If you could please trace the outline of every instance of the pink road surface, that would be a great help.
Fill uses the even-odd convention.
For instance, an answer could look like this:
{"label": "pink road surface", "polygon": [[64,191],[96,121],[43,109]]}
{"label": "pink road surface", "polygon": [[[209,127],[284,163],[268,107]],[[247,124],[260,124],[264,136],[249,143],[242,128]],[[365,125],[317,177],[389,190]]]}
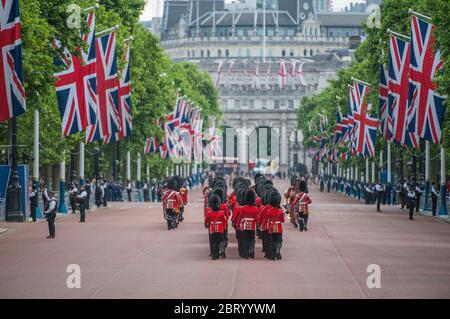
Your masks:
{"label": "pink road surface", "polygon": [[[203,215],[200,190],[191,191],[184,221],[176,230],[167,231],[160,203],[112,203],[110,208],[102,209],[89,213],[85,224],[78,223],[79,215],[67,215],[56,221],[56,239],[47,239],[47,223],[0,224],[0,228],[9,228],[0,237],[0,298],[264,298],[450,298],[450,224],[424,216],[416,216],[416,221],[409,221],[406,210],[384,207],[382,213],[375,213],[375,206],[368,206],[339,194],[318,192],[317,187],[311,186],[312,203],[309,231],[301,233],[286,222],[282,252],[283,259],[279,261],[264,260],[261,251],[261,244],[258,240],[256,260],[243,260],[238,257],[234,232],[230,231],[230,243],[225,260],[211,261],[209,257],[208,236],[202,221]],[[77,263],[81,268],[81,289],[69,289],[66,285],[66,266]],[[375,263],[381,267],[381,289],[368,289],[366,282],[368,275],[367,266]],[[277,182],[276,186],[283,192],[287,182]]]}

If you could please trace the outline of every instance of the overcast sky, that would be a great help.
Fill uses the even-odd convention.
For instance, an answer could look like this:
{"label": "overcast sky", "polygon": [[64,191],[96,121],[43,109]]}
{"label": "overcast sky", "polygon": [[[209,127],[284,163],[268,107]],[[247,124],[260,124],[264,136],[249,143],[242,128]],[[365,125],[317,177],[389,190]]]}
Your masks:
{"label": "overcast sky", "polygon": [[[147,0],[147,4],[142,15],[141,14],[140,20],[143,21],[150,20],[152,17],[157,16],[162,16],[163,10],[163,4],[164,0]],[[340,11],[347,6],[352,2],[356,3],[357,2],[365,2],[362,0],[333,0],[333,9],[336,11]],[[230,2],[232,0],[226,0],[226,2]],[[159,8],[159,13],[158,10],[158,6]]]}

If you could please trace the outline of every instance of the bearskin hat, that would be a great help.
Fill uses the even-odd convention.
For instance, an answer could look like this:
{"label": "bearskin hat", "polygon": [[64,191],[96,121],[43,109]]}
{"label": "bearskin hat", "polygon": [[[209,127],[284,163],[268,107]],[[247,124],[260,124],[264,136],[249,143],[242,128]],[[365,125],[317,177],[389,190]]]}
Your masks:
{"label": "bearskin hat", "polygon": [[263,202],[263,205],[265,205],[269,204],[269,200],[271,193],[275,192],[277,190],[274,188],[270,188],[266,189],[263,193],[263,194],[261,198]]}
{"label": "bearskin hat", "polygon": [[281,196],[279,192],[275,189],[274,190],[276,191],[270,191],[272,192],[268,193],[268,203],[273,207],[275,207],[280,208],[281,200]]}
{"label": "bearskin hat", "polygon": [[214,211],[218,211],[221,203],[221,200],[219,196],[214,194],[211,194],[208,198],[208,204],[210,208]]}
{"label": "bearskin hat", "polygon": [[301,180],[299,184],[299,190],[302,192],[306,193],[308,191],[307,188],[307,184],[305,180]]}
{"label": "bearskin hat", "polygon": [[226,200],[226,191],[222,188],[216,188],[213,190],[213,194],[219,196],[220,200],[221,198],[221,203],[224,203]]}
{"label": "bearskin hat", "polygon": [[295,175],[293,176],[292,176],[290,180],[290,184],[291,186],[295,186],[298,178],[299,177]]}
{"label": "bearskin hat", "polygon": [[174,191],[178,191],[179,189],[177,180],[173,177],[169,177],[167,181],[167,188]]}
{"label": "bearskin hat", "polygon": [[252,190],[248,189],[246,189],[244,195],[244,199],[245,205],[247,205],[251,206],[255,205],[256,196],[254,192]]}

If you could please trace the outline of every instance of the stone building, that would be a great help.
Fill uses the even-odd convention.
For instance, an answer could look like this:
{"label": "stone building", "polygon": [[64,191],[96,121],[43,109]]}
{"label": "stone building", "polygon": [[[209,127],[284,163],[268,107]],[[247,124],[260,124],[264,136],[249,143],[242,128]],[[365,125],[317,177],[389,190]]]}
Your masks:
{"label": "stone building", "polygon": [[[311,160],[301,145],[302,134],[297,129],[297,118],[301,97],[317,94],[327,86],[329,80],[335,79],[338,71],[350,63],[349,37],[363,37],[362,23],[367,15],[359,15],[327,12],[315,15],[312,0],[272,0],[272,9],[247,6],[228,6],[221,0],[166,0],[161,28],[161,45],[173,61],[190,61],[199,65],[200,69],[208,72],[215,82],[219,92],[224,114],[222,125],[224,129],[223,146],[226,157],[239,163],[241,170],[248,170],[249,163],[268,158],[274,161],[282,172],[301,163],[311,166]],[[250,2],[257,5],[261,1]]]}

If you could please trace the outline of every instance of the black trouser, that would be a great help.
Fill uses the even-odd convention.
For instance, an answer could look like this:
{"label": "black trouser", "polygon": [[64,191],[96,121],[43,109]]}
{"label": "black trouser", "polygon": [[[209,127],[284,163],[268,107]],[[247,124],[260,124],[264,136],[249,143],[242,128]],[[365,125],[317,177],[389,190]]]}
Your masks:
{"label": "black trouser", "polygon": [[75,213],[76,211],[76,199],[74,197],[70,197],[70,203],[72,211],[72,213]]}
{"label": "black trouser", "polygon": [[168,228],[169,230],[174,228],[174,226],[175,212],[174,213],[173,209],[166,209],[166,213],[167,221]]}
{"label": "black trouser", "polygon": [[409,207],[409,218],[412,219],[414,214],[414,209],[415,207],[414,202],[411,202],[408,207]]}
{"label": "black trouser", "polygon": [[308,215],[310,214],[299,213],[299,227],[300,231],[302,231],[307,228],[308,219]]}
{"label": "black trouser", "polygon": [[255,241],[255,231],[249,230],[243,230],[245,231],[240,231],[240,242],[242,249],[242,257],[245,258],[254,257]]}
{"label": "black trouser", "polygon": [[399,194],[399,196],[402,210],[404,208],[406,204],[405,198],[405,195],[402,193]]}
{"label": "black trouser", "polygon": [[82,200],[84,201],[79,203],[80,217],[80,222],[84,222],[85,220],[85,204],[84,200]]}
{"label": "black trouser", "polygon": [[222,233],[214,233],[210,234],[210,245],[211,257],[214,258],[219,258],[220,252],[220,246],[223,240],[224,236],[224,234]]}
{"label": "black trouser", "polygon": [[418,212],[420,208],[420,197],[422,196],[417,196],[415,203],[416,212]]}
{"label": "black trouser", "polygon": [[383,193],[381,192],[377,192],[377,211],[380,211],[380,207],[382,200]]}
{"label": "black trouser", "polygon": [[89,210],[90,208],[89,203],[90,199],[90,195],[87,195],[85,203],[86,210]]}
{"label": "black trouser", "polygon": [[437,207],[437,202],[438,198],[436,197],[432,197],[432,215],[434,216],[436,215]]}
{"label": "black trouser", "polygon": [[32,219],[33,222],[36,222],[36,203],[31,202],[30,205],[30,215]]}
{"label": "black trouser", "polygon": [[269,250],[268,254],[270,259],[274,259],[281,255],[280,254],[281,249],[282,245],[282,234],[280,233],[273,233],[268,235]]}
{"label": "black trouser", "polygon": [[129,202],[133,201],[131,199],[131,190],[127,190],[128,200]]}
{"label": "black trouser", "polygon": [[50,212],[52,213],[47,214],[47,218],[49,231],[49,235],[53,237],[55,237],[55,223],[56,213],[54,212]]}
{"label": "black trouser", "polygon": [[97,208],[99,208],[101,206],[102,202],[102,200],[101,195],[96,195],[95,201],[96,203]]}
{"label": "black trouser", "polygon": [[107,199],[105,195],[103,198],[103,206],[106,207],[107,205]]}
{"label": "black trouser", "polygon": [[268,232],[267,230],[263,230],[261,233],[262,245],[262,252],[264,252],[267,257],[269,256],[268,245]]}

